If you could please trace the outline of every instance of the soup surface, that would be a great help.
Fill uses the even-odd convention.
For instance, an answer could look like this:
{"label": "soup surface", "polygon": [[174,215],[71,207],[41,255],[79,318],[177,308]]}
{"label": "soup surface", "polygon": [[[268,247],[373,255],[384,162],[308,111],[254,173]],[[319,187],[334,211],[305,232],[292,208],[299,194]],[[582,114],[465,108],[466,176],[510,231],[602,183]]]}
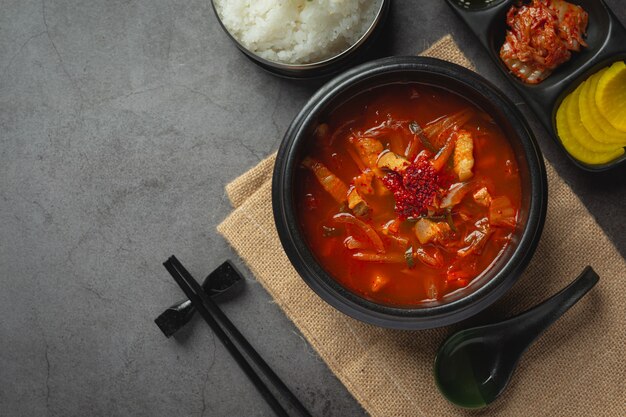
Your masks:
{"label": "soup surface", "polygon": [[301,228],[312,251],[323,267],[341,284],[354,293],[377,303],[402,307],[416,306],[426,301],[442,299],[448,294],[467,285],[490,266],[507,245],[516,226],[521,197],[521,185],[516,161],[511,146],[490,116],[463,98],[447,90],[419,83],[398,83],[379,87],[360,94],[341,105],[316,129],[297,175],[296,200]]}

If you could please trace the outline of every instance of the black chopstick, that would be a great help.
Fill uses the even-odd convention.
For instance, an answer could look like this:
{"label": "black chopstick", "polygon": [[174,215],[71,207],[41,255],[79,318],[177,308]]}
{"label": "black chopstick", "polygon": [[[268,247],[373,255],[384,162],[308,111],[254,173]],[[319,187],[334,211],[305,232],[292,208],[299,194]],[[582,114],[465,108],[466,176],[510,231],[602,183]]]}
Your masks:
{"label": "black chopstick", "polygon": [[[262,375],[280,396],[286,402],[301,416],[310,417],[308,411],[261,357],[215,303],[204,291],[199,284],[183,266],[176,257],[172,256],[164,263],[165,267],[221,341],[272,409],[279,416],[290,416],[261,377]],[[261,376],[258,374],[239,349],[243,350],[260,372]]]}
{"label": "black chopstick", "polygon": [[252,367],[215,320],[205,307],[201,298],[191,286],[186,281],[186,280],[173,264],[171,257],[169,260],[164,263],[165,267],[177,283],[218,337],[242,369],[253,383],[255,387],[278,416],[284,416],[288,417],[288,414]]}

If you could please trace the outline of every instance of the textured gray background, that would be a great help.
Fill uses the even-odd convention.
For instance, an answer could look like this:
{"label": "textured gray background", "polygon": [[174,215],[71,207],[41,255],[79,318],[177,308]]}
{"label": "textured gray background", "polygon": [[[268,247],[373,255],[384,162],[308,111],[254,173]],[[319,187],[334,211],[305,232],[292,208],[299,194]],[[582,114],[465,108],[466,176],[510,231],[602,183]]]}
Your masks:
{"label": "textured gray background", "polygon": [[[255,67],[234,48],[215,20],[207,0],[0,0],[0,415],[5,416],[192,416],[259,416],[272,414],[206,325],[198,320],[175,339],[165,339],[151,320],[181,294],[160,264],[174,252],[199,279],[226,258],[232,258],[248,278],[246,291],[236,299],[222,304],[225,311],[316,416],[358,416],[364,413],[214,230],[230,209],[222,187],[276,149],[291,119],[316,87],[279,79]],[[626,185],[624,169],[594,176],[576,169],[560,151],[443,1],[395,1],[382,45],[385,54],[412,54],[450,32],[484,75],[508,93],[529,118],[547,157],[580,197],[623,255],[626,251],[624,209]],[[626,1],[607,0],[622,21],[626,21]]]}

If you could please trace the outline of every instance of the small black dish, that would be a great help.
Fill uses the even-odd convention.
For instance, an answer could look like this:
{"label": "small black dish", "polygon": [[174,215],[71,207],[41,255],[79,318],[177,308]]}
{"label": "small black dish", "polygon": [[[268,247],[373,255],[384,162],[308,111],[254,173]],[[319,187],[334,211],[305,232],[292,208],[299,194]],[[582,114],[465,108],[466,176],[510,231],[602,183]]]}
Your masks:
{"label": "small black dish", "polygon": [[374,20],[357,42],[338,54],[322,61],[304,64],[289,64],[272,61],[263,58],[248,49],[235,38],[224,25],[218,13],[213,0],[210,1],[215,15],[221,27],[231,40],[246,57],[263,69],[273,74],[284,78],[308,80],[327,78],[356,64],[363,61],[369,48],[381,34],[390,8],[390,0],[382,0]]}
{"label": "small black dish", "polygon": [[572,157],[562,145],[556,131],[556,111],[565,97],[591,75],[614,62],[626,59],[626,30],[603,0],[567,0],[581,6],[589,15],[588,31],[586,39],[588,46],[578,53],[574,53],[569,61],[563,64],[541,83],[533,85],[527,84],[512,75],[499,57],[499,52],[506,35],[506,15],[511,6],[515,4],[517,0],[446,0],[456,13],[471,29],[485,48],[492,59],[531,107],[554,139],[573,162],[582,169],[593,172],[605,171],[622,164],[626,161],[626,154],[608,163],[595,165],[586,164]]}
{"label": "small black dish", "polygon": [[[534,137],[524,118],[512,102],[498,89],[478,74],[452,63],[432,58],[409,56],[380,59],[358,66],[331,80],[314,95],[295,118],[286,133],[279,149],[273,175],[272,196],[274,217],[279,237],[289,259],[302,278],[320,297],[343,313],[365,322],[385,327],[401,329],[424,329],[444,326],[467,318],[479,312],[502,296],[513,284],[530,261],[542,232],[547,206],[547,183],[543,159]],[[313,132],[336,107],[357,94],[383,84],[417,82],[446,89],[467,99],[491,115],[509,139],[517,159],[522,185],[522,201],[520,209],[520,225],[516,230],[510,244],[491,267],[464,289],[452,294],[443,301],[429,303],[423,307],[413,308],[392,307],[371,302],[349,291],[342,286],[322,268],[309,248],[301,230],[294,195],[296,175],[307,143],[314,137]]]}

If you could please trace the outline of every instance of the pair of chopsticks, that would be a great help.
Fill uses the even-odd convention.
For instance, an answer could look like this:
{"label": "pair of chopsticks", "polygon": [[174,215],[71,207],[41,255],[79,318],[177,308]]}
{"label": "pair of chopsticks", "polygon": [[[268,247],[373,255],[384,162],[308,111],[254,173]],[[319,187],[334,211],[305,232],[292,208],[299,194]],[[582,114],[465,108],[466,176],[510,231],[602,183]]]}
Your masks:
{"label": "pair of chopsticks", "polygon": [[[212,329],[275,413],[279,416],[295,416],[310,417],[309,413],[295,396],[254,349],[245,338],[178,260],[175,256],[171,256],[163,265],[171,275],[197,310]],[[293,411],[290,414],[285,407]]]}

